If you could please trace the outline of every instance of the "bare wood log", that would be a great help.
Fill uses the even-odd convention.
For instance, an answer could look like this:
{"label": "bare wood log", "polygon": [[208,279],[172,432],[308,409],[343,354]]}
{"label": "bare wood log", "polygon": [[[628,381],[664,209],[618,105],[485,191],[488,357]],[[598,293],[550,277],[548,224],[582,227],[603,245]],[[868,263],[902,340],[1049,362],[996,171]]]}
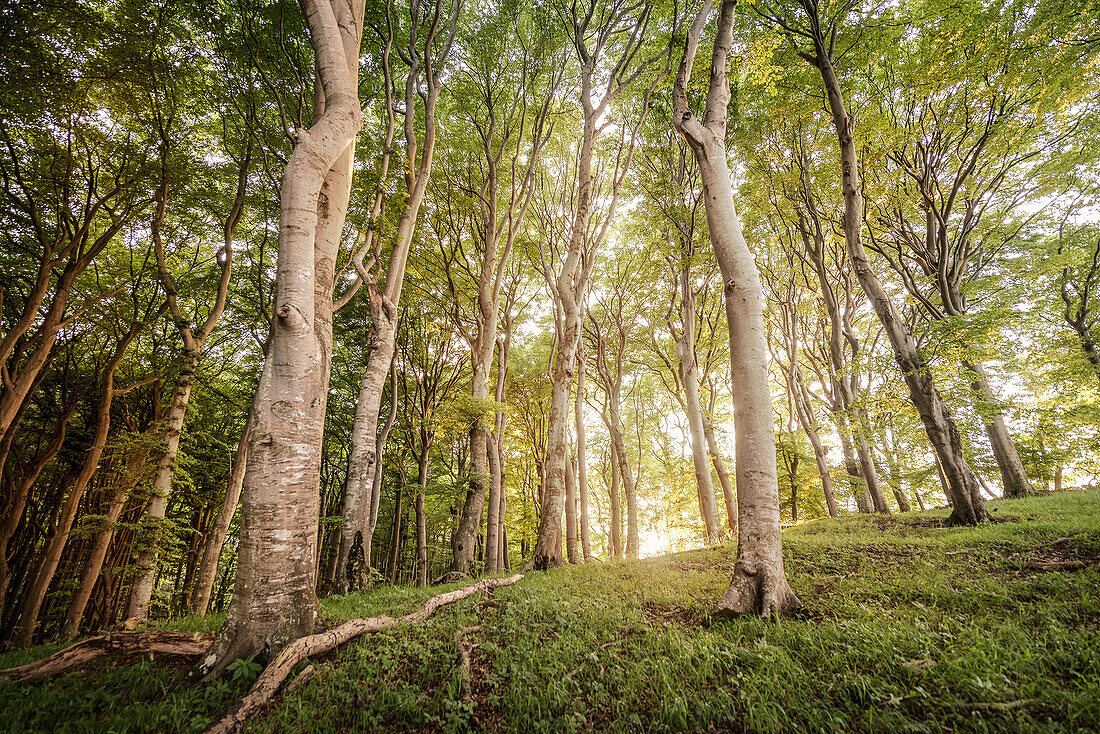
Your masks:
{"label": "bare wood log", "polygon": [[296,664],[306,658],[327,652],[363,634],[393,627],[403,623],[416,624],[424,621],[441,607],[492,589],[517,583],[523,576],[518,574],[509,577],[485,579],[465,587],[431,597],[419,610],[398,618],[382,615],[374,617],[351,620],[325,632],[303,637],[289,644],[266,668],[243,699],[231,708],[222,720],[207,730],[207,734],[231,734],[240,730],[249,717],[260,710],[277,691]]}
{"label": "bare wood log", "polygon": [[212,633],[197,633],[174,631],[156,631],[152,632],[119,632],[92,638],[67,648],[44,659],[0,671],[0,684],[30,682],[41,678],[63,674],[83,665],[100,656],[111,654],[131,654],[162,653],[197,656],[206,651],[214,637]]}

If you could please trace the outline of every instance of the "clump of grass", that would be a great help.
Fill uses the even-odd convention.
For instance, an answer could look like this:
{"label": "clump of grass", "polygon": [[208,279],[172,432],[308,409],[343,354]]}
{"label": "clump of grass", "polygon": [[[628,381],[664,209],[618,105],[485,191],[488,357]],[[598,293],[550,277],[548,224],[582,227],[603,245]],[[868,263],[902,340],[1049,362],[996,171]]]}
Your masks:
{"label": "clump of grass", "polygon": [[[808,608],[794,620],[713,619],[709,611],[727,583],[736,552],[732,544],[637,562],[611,562],[530,574],[520,584],[443,609],[425,624],[373,634],[321,661],[311,681],[274,702],[250,728],[254,731],[630,731],[1061,731],[1100,730],[1100,499],[1098,491],[988,503],[995,522],[979,529],[948,528],[933,520],[946,512],[815,521],[789,529],[784,537],[789,580]],[[234,691],[183,684],[171,668],[143,665],[79,674],[18,690],[19,705],[0,707],[0,729],[48,729],[60,710],[74,729],[194,731],[229,704]],[[363,616],[405,613],[439,591],[380,587],[370,592],[324,600],[324,616],[332,622]],[[470,691],[463,691],[454,630],[477,625],[464,639],[474,647]],[[1033,560],[1075,558],[1083,568],[1041,571]],[[118,682],[129,675],[143,681],[131,690]]]}

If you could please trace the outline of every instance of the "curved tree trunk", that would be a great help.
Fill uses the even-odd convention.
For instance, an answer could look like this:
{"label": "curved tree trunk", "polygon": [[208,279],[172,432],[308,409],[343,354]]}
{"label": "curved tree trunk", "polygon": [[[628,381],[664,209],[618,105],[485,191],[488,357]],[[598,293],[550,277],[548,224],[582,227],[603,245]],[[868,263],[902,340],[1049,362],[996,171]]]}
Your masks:
{"label": "curved tree trunk", "polygon": [[114,495],[111,499],[106,514],[106,527],[96,534],[77,587],[68,607],[60,638],[64,640],[69,640],[77,636],[84,613],[102,569],[111,542],[115,533],[115,527],[125,508],[127,498],[141,480],[141,472],[149,453],[147,449],[135,452],[128,457],[126,476],[120,479]]}
{"label": "curved tree trunk", "polygon": [[690,281],[690,248],[685,245],[683,255],[684,263],[680,275],[683,329],[676,346],[679,362],[680,377],[684,393],[684,407],[688,420],[694,470],[701,515],[705,528],[707,545],[714,544],[725,540],[718,514],[717,503],[707,455],[698,385],[698,362],[695,343],[696,298]]}
{"label": "curved tree trunk", "polygon": [[28,647],[32,642],[41,608],[68,541],[70,532],[85,490],[99,465],[111,426],[110,410],[114,395],[114,374],[126,350],[139,331],[137,323],[119,342],[113,355],[109,357],[102,370],[100,398],[97,408],[97,419],[92,444],[81,470],[68,490],[59,509],[56,523],[42,550],[41,555],[23,595],[11,635],[11,643],[17,647]]}
{"label": "curved tree trunk", "polygon": [[1005,497],[1023,497],[1033,495],[1034,491],[1002,414],[1003,407],[990,386],[982,364],[963,359],[962,363],[965,369],[971,373],[971,387],[977,403],[978,413],[983,423],[1001,474]]}
{"label": "curved tree trunk", "polygon": [[731,45],[736,2],[728,0],[722,3],[713,51],[705,115],[702,122],[690,111],[686,90],[699,40],[711,8],[710,0],[705,1],[690,30],[674,88],[674,126],[688,142],[700,168],[708,227],[724,283],[726,314],[729,326],[736,439],[736,484],[739,516],[737,558],[731,584],[717,604],[718,613],[754,613],[766,616],[786,612],[801,605],[787,582],[783,562],[773,412],[768,381],[768,357],[763,312],[763,293],[757,268],[744,237],[734,205],[732,182],[725,151],[726,112],[730,98],[725,68]]}
{"label": "curved tree trunk", "polygon": [[[226,622],[195,672],[207,678],[220,674],[231,661],[260,652],[270,656],[289,641],[311,632],[316,618],[316,532],[319,510],[320,457],[327,389],[326,318],[332,318],[323,304],[319,315],[316,301],[323,296],[331,304],[333,262],[317,258],[327,243],[318,243],[319,214],[346,212],[355,137],[363,123],[357,95],[358,48],[362,34],[363,4],[304,0],[302,5],[315,57],[322,105],[310,130],[301,131],[284,173],[280,205],[279,245],[272,324],[264,366],[251,411],[252,420],[242,498],[242,517],[236,583]],[[323,208],[321,199],[326,181],[337,164],[342,185],[328,189]]]}
{"label": "curved tree trunk", "polygon": [[[455,0],[443,50],[435,56],[432,40],[421,46],[415,29],[419,27],[419,18],[412,18],[413,31],[404,55],[411,64],[404,88],[405,182],[408,197],[397,226],[384,288],[380,288],[360,269],[360,279],[368,289],[372,324],[369,339],[370,353],[362,381],[353,429],[349,463],[349,480],[345,497],[336,577],[338,586],[347,583],[347,561],[357,533],[361,533],[364,550],[368,552],[377,518],[377,499],[373,496],[378,462],[377,423],[386,378],[394,354],[399,308],[407,260],[420,209],[431,175],[436,135],[435,110],[441,86],[440,73],[453,40],[461,0]],[[419,98],[424,100],[424,137],[417,161],[418,143],[415,109]],[[441,0],[436,0],[436,18],[440,16]],[[389,72],[387,47],[386,73]],[[426,88],[421,87],[421,74]]]}

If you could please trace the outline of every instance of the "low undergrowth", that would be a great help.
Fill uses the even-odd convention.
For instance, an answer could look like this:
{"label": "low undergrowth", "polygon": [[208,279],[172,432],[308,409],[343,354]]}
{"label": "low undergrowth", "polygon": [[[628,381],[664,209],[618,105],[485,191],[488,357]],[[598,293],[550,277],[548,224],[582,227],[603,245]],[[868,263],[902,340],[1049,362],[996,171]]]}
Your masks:
{"label": "low undergrowth", "polygon": [[[309,682],[275,701],[248,729],[255,732],[670,731],[968,731],[1013,732],[1099,730],[1100,722],[1100,490],[988,503],[994,522],[977,529],[943,527],[944,512],[813,521],[785,531],[787,575],[806,608],[793,620],[714,619],[709,612],[728,581],[735,555],[732,544],[637,562],[611,562],[530,574],[517,585],[443,609],[427,623],[373,634],[314,664],[318,672]],[[239,665],[236,678],[205,686],[184,683],[182,662],[108,664],[41,684],[10,687],[0,701],[0,731],[198,731],[216,719],[242,692],[254,674],[253,666]],[[385,588],[322,602],[327,622],[410,611],[439,590]],[[464,685],[454,634],[457,627],[479,627],[462,638],[472,650],[469,688]],[[0,656],[0,667],[17,664],[54,650],[40,649]],[[219,620],[180,620],[175,628],[211,629]]]}

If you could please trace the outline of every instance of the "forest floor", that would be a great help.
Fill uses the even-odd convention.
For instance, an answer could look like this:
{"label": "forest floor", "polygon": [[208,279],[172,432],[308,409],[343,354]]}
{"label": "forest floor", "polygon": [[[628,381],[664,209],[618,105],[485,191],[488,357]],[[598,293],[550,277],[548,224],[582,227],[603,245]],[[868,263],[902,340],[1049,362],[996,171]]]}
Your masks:
{"label": "forest floor", "polygon": [[[945,511],[810,521],[784,531],[787,576],[806,607],[796,619],[714,619],[709,612],[727,584],[736,553],[733,544],[633,562],[608,562],[527,575],[519,584],[445,608],[425,623],[369,635],[314,663],[318,671],[309,682],[277,698],[248,728],[249,732],[672,731],[774,731],[989,732],[1100,731],[1100,489],[987,503],[993,522],[979,529],[944,528]],[[0,731],[201,731],[240,697],[259,666],[239,665],[232,679],[206,686],[183,683],[184,661],[106,663],[44,683],[10,687],[0,694]],[[411,611],[439,590],[380,587],[371,592],[322,601],[326,622]],[[469,688],[464,687],[455,633],[459,627],[480,627],[462,636],[472,655]],[[54,646],[0,655],[1,668],[53,653]],[[174,629],[212,629],[219,621],[186,619],[167,626]]]}

